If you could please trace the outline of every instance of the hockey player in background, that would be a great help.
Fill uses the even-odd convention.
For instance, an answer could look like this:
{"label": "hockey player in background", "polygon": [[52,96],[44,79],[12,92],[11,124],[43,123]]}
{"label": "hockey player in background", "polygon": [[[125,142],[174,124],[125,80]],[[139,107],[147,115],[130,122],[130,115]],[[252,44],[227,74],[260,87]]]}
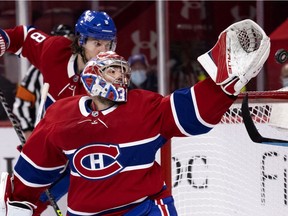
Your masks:
{"label": "hockey player in background", "polygon": [[[17,26],[13,29],[0,30],[0,56],[7,52],[13,53],[22,57],[26,57],[35,67],[41,71],[43,78],[43,82],[50,83],[49,92],[45,106],[47,107],[59,99],[79,94],[85,94],[86,92],[80,80],[80,74],[88,61],[99,53],[111,50],[115,50],[116,46],[116,38],[117,30],[113,20],[107,13],[89,10],[82,12],[75,25],[75,37],[73,41],[65,37],[50,36],[42,31],[31,26]],[[69,180],[68,174],[51,189],[52,194],[56,200],[60,199],[68,190]],[[48,202],[48,198],[43,194],[37,208],[37,212],[34,212],[34,216],[38,216],[47,206]]]}
{"label": "hockey player in background", "polygon": [[67,164],[70,168],[70,182],[67,212],[67,216],[101,215],[112,216],[160,216],[165,215],[176,216],[177,212],[174,205],[173,197],[169,194],[161,174],[161,167],[155,159],[156,152],[170,139],[175,136],[193,136],[209,132],[221,119],[223,115],[234,101],[242,88],[249,80],[257,75],[267,59],[270,49],[270,41],[263,30],[251,20],[245,20],[232,25],[221,33],[215,46],[209,51],[198,58],[210,77],[192,87],[177,90],[170,95],[164,96],[154,92],[138,89],[128,91],[131,69],[127,61],[116,53],[111,51],[100,53],[96,58],[89,61],[81,74],[81,79],[86,90],[87,94],[62,99],[50,106],[41,122],[37,126],[24,147],[14,169],[13,191],[8,173],[1,173],[1,189],[5,192],[1,194],[0,206],[7,204],[8,216],[14,215],[31,216],[41,193],[60,176]]}
{"label": "hockey player in background", "polygon": [[27,58],[31,64],[40,70],[43,76],[43,81],[50,84],[47,106],[59,99],[78,94],[86,93],[80,81],[80,74],[85,66],[86,62],[99,53],[111,50],[115,50],[116,46],[116,37],[117,31],[114,23],[112,19],[107,13],[88,10],[84,12],[79,18],[75,26],[75,37],[73,41],[65,37],[51,36],[31,26],[18,26],[13,29],[0,30],[1,39],[0,44],[5,49],[1,49],[1,54],[5,51]]}
{"label": "hockey player in background", "polygon": [[[43,77],[41,73],[35,66],[31,65],[28,70],[17,89],[15,100],[13,107],[13,112],[18,119],[26,139],[28,139],[34,128],[36,122],[38,111],[39,106],[41,101],[41,89],[43,85]],[[55,26],[51,32],[51,35],[61,36],[69,38],[71,40],[73,40],[75,35],[74,30],[70,26],[63,24],[59,24]]]}

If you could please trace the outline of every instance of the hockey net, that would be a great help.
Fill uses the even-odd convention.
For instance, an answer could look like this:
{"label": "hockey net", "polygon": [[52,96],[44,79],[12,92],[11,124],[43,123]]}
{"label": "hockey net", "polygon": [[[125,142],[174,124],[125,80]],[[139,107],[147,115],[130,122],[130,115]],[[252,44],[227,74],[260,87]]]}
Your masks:
{"label": "hockey net", "polygon": [[[175,138],[171,141],[172,163],[172,193],[174,197],[176,207],[180,216],[211,216],[215,215],[235,216],[269,216],[273,215],[282,216],[287,215],[288,209],[287,186],[288,148],[276,144],[272,145],[252,142],[249,137],[242,120],[241,113],[241,109],[242,95],[231,107],[223,117],[221,123],[217,125],[214,129],[207,134],[188,138]],[[249,109],[253,120],[260,134],[266,137],[288,140],[288,91],[271,91],[269,92],[248,92],[249,98]]]}

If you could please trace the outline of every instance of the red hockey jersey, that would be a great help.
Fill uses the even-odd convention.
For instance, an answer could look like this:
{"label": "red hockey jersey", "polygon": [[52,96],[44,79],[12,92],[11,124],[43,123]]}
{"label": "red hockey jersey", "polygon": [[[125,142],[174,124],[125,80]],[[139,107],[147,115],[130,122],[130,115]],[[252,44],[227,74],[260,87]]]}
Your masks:
{"label": "red hockey jersey", "polygon": [[208,78],[202,82],[197,84],[193,87],[179,90],[170,95],[165,97],[153,92],[142,90],[131,90],[128,94],[128,102],[116,105],[105,110],[97,111],[90,109],[91,99],[87,96],[76,96],[63,99],[49,107],[44,118],[38,125],[24,147],[15,168],[15,176],[14,180],[15,188],[13,195],[14,200],[24,200],[36,203],[41,192],[59,177],[67,164],[70,168],[70,183],[68,195],[68,209],[69,215],[77,216],[84,215],[119,215],[131,208],[135,203],[139,203],[147,198],[165,198],[164,181],[161,175],[161,168],[155,159],[156,152],[173,136],[191,136],[206,133],[212,129],[220,120],[222,116],[235,99],[225,95],[221,88]]}
{"label": "red hockey jersey", "polygon": [[40,70],[43,75],[44,81],[50,84],[47,106],[59,99],[79,94],[86,94],[83,86],[80,82],[79,74],[76,73],[75,64],[77,54],[72,54],[71,47],[71,40],[60,36],[50,36],[43,32],[32,27],[22,26],[18,26],[13,29],[6,29],[5,31],[7,35],[9,45],[6,52],[10,52],[20,56],[21,57],[26,57],[34,66]]}

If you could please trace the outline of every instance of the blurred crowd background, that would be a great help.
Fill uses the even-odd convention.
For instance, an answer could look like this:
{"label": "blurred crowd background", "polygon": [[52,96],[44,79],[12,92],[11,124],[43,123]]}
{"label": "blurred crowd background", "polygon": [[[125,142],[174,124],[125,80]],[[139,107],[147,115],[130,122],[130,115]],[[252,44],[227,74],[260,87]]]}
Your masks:
{"label": "blurred crowd background", "polygon": [[[221,31],[234,22],[248,18],[258,22],[272,39],[271,54],[263,70],[263,75],[253,81],[244,89],[249,91],[260,90],[275,90],[282,87],[281,74],[281,65],[275,62],[274,53],[279,49],[288,49],[288,24],[287,17],[288,5],[286,1],[163,1],[164,11],[164,28],[166,55],[165,66],[167,93],[171,92],[178,88],[190,86],[205,78],[206,74],[196,59],[200,55],[212,47]],[[25,12],[28,19],[28,23],[50,34],[52,27],[60,23],[73,26],[79,16],[84,10],[91,9],[107,12],[113,19],[118,30],[117,45],[116,51],[127,59],[134,54],[144,54],[149,64],[149,68],[157,78],[158,64],[158,41],[157,22],[159,22],[157,7],[157,1],[58,1],[36,1],[25,1]],[[13,103],[13,96],[19,83],[23,77],[20,68],[19,57],[6,53],[0,60],[0,87],[8,96],[9,103]],[[12,28],[19,24],[26,24],[21,22],[19,5],[23,5],[23,0],[21,4],[17,1],[0,1],[0,28]]]}

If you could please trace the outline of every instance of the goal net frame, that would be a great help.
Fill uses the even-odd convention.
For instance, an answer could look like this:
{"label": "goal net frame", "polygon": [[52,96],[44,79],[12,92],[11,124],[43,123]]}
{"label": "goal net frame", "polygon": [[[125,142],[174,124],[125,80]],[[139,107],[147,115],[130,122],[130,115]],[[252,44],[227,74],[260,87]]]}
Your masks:
{"label": "goal net frame", "polygon": [[248,93],[250,114],[258,131],[266,137],[288,140],[288,91],[284,90],[275,91],[251,92],[241,93],[238,98],[222,118],[221,123],[208,133],[200,136],[180,138],[173,138],[161,152],[161,163],[164,168],[164,175],[174,197],[179,216],[209,216],[213,215],[242,216],[267,216],[274,215],[283,216],[287,214],[288,208],[287,188],[288,148],[283,146],[254,143],[249,137],[243,122],[241,111],[241,104],[244,97]]}

